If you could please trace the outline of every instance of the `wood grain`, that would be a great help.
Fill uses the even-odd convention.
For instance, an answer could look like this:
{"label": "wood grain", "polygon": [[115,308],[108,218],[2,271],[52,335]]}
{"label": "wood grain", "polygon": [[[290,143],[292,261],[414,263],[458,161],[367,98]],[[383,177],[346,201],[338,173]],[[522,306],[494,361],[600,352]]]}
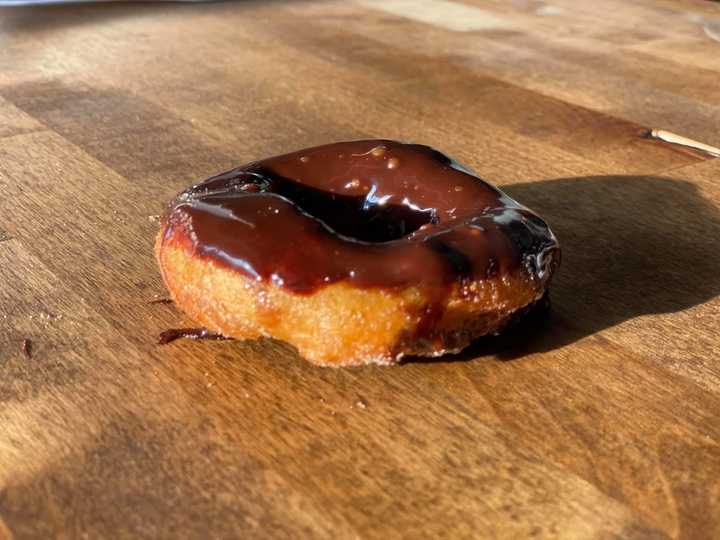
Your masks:
{"label": "wood grain", "polygon": [[[700,1],[433,0],[263,2],[259,1],[194,5],[143,4],[3,9],[0,15],[0,305],[0,538],[492,538],[720,538],[720,186],[720,160],[702,151],[645,137],[646,130],[663,129],[711,146],[720,146],[720,44],[710,32],[720,20],[720,5]],[[553,310],[504,337],[482,340],[459,356],[389,368],[313,369],[281,342],[188,342],[156,346],[159,331],[193,324],[171,305],[152,301],[166,295],[151,254],[157,215],[171,197],[190,183],[245,161],[328,141],[377,136],[419,141],[444,149],[545,216],[565,247],[563,266],[553,286]],[[32,341],[31,357],[22,352],[25,339]]]}

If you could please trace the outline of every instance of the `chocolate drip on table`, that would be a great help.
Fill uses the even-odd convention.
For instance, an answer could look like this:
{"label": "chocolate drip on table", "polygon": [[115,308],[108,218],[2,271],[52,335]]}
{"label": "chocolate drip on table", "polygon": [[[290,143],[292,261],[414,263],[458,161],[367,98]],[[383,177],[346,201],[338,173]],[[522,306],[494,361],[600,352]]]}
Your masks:
{"label": "chocolate drip on table", "polygon": [[148,301],[148,304],[152,305],[159,304],[172,304],[175,302],[170,298],[159,298]]}
{"label": "chocolate drip on table", "polygon": [[178,328],[176,329],[169,329],[161,332],[158,338],[158,344],[165,345],[181,338],[197,340],[225,340],[232,339],[221,335],[211,332],[205,328]]}
{"label": "chocolate drip on table", "polygon": [[32,357],[32,341],[28,338],[26,338],[22,340],[21,349],[26,358],[31,359]]}
{"label": "chocolate drip on table", "polygon": [[[461,280],[485,279],[522,269],[531,280],[546,280],[559,257],[557,240],[542,219],[440,152],[426,146],[382,140],[365,140],[326,145],[247,164],[187,189],[171,205],[164,217],[166,242],[172,238],[175,229],[181,228],[192,252],[259,281],[269,282],[297,294],[309,294],[328,284],[343,282],[362,288],[389,288],[420,287],[433,299],[420,316],[435,319],[442,317],[442,302],[451,286]],[[433,328],[429,319],[420,328]]]}

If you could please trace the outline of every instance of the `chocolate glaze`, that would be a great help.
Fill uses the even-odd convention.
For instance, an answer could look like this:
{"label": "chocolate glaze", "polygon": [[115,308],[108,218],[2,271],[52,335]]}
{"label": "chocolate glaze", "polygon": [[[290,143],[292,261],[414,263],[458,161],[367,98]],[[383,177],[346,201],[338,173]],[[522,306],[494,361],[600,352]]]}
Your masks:
{"label": "chocolate glaze", "polygon": [[[193,254],[207,258],[259,281],[271,282],[297,294],[308,294],[325,285],[342,281],[364,288],[422,287],[438,298],[443,298],[449,285],[463,280],[496,277],[521,269],[530,280],[546,281],[559,261],[559,246],[552,232],[541,218],[445,155],[429,147],[386,140],[364,140],[320,146],[247,164],[186,189],[170,206],[163,219],[165,227],[164,242],[173,237],[178,228]],[[443,311],[431,300],[422,319],[429,328]]]}

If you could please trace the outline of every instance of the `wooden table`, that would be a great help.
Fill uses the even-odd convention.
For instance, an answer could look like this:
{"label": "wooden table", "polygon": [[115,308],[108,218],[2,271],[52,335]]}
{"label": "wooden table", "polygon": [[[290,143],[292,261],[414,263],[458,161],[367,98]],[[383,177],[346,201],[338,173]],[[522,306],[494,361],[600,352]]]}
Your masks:
{"label": "wooden table", "polygon": [[[717,149],[720,141],[720,4],[696,1],[360,0],[356,1],[248,1],[212,4],[144,4],[2,9],[0,19],[0,538],[227,538],[231,537],[334,538],[720,538],[720,161],[709,152],[647,136],[647,130],[662,129]],[[151,252],[157,214],[174,194],[192,182],[246,161],[328,141],[382,136],[431,144],[454,156],[544,215],[564,244],[564,262],[554,286],[551,318],[501,339],[482,340],[464,355],[392,368],[322,369],[309,366],[281,342],[189,342],[155,345],[160,330],[192,324],[173,306],[150,302],[166,295]]]}

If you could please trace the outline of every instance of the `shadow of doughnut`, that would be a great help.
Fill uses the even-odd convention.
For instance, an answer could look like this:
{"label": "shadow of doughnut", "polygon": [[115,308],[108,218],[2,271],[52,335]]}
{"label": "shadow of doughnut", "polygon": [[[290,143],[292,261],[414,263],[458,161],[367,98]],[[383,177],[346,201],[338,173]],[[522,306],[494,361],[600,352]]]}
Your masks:
{"label": "shadow of doughnut", "polygon": [[498,337],[482,338],[457,357],[446,357],[438,361],[465,360],[492,353],[503,359],[512,359],[534,352],[549,351],[641,315],[677,312],[705,302],[720,294],[720,211],[703,197],[696,186],[683,180],[648,176],[600,176],[559,179],[503,186],[504,191],[537,212],[546,219],[560,240],[564,259],[551,287],[552,307],[549,312],[540,309]]}

